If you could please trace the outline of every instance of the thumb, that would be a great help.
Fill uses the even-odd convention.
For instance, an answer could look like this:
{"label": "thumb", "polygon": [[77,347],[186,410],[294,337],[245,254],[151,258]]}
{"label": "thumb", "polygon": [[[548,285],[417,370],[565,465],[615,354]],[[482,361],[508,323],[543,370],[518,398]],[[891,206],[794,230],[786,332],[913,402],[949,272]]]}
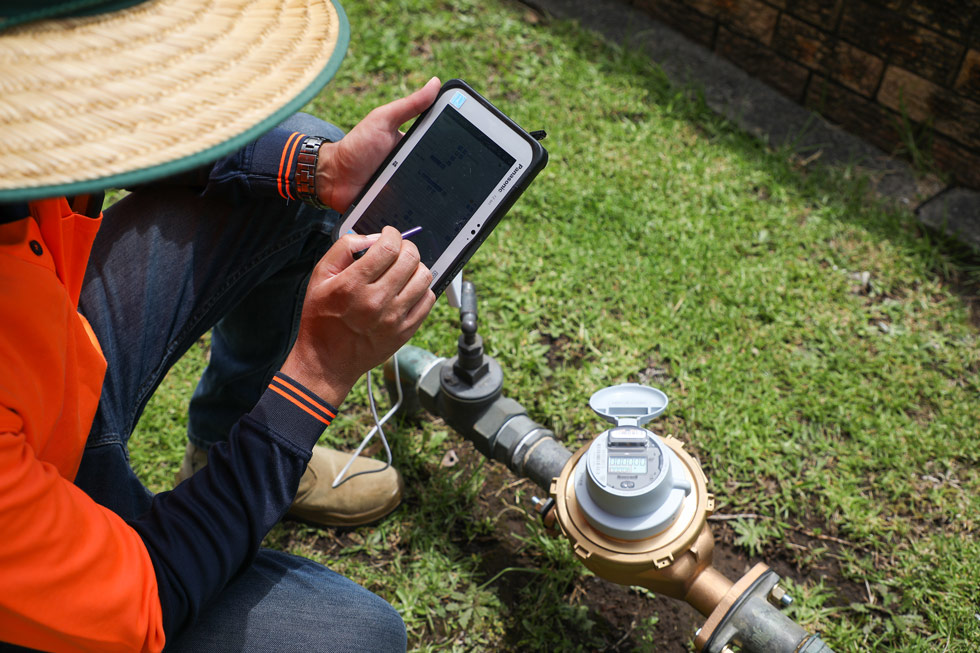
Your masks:
{"label": "thumb", "polygon": [[421,113],[435,101],[441,83],[437,77],[433,77],[421,88],[407,96],[391,102],[376,109],[382,118],[387,121],[391,129],[395,129]]}
{"label": "thumb", "polygon": [[348,233],[336,242],[324,255],[320,260],[317,266],[331,277],[339,274],[354,262],[354,254],[369,247],[380,238],[380,234],[361,235],[352,233]]}

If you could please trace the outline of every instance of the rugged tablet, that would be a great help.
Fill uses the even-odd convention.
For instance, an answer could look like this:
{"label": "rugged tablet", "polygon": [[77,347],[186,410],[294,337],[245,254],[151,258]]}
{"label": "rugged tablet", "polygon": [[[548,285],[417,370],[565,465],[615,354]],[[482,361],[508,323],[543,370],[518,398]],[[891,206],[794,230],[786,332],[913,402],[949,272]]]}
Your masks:
{"label": "rugged tablet", "polygon": [[547,162],[547,152],[536,140],[462,81],[453,79],[445,83],[432,106],[421,115],[339,222],[335,232],[336,238],[346,233],[373,234],[390,224],[402,232],[417,227],[423,227],[411,240],[418,246],[422,261],[433,273],[432,288],[437,295],[449,284],[521,193]]}

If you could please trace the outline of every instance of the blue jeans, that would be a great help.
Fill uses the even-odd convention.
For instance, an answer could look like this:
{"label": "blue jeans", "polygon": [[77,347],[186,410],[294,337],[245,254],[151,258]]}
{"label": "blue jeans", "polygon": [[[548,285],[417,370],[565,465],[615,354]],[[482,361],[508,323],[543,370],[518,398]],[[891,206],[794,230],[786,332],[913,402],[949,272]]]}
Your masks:
{"label": "blue jeans", "polygon": [[[286,355],[295,336],[306,282],[315,263],[329,246],[337,213],[317,210],[297,201],[255,200],[243,206],[205,197],[190,189],[170,186],[141,188],[106,210],[86,275],[79,309],[93,326],[108,362],[103,392],[75,483],[94,499],[127,519],[146,511],[152,496],[129,467],[127,442],[145,406],[168,370],[202,335],[212,328],[212,356],[190,405],[190,437],[203,446],[224,438],[238,417],[249,411]],[[403,620],[386,601],[315,562],[263,548],[254,562],[230,583],[196,623],[167,645],[170,651],[405,651],[406,635]],[[289,129],[339,139],[343,132],[310,116],[298,115],[284,123]]]}

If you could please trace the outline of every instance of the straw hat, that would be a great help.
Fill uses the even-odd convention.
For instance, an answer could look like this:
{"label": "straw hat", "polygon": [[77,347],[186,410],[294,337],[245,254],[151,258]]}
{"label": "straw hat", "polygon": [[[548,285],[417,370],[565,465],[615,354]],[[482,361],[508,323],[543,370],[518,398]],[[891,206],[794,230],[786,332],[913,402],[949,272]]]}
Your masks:
{"label": "straw hat", "polygon": [[[90,192],[145,182],[215,160],[259,136],[311,100],[337,71],[350,39],[346,16],[336,0],[38,0],[3,4],[0,15],[0,203]],[[66,9],[76,12],[72,18],[60,13]],[[9,9],[11,5],[29,8],[19,12]]]}

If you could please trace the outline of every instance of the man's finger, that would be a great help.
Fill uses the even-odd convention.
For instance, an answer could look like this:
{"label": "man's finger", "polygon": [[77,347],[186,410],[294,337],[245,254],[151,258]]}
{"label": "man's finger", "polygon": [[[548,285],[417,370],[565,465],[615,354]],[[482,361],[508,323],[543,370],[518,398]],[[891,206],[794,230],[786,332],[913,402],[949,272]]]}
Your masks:
{"label": "man's finger", "polygon": [[410,280],[420,263],[420,256],[414,243],[404,239],[401,243],[401,248],[395,261],[384,272],[378,282],[385,283],[392,298],[396,297]]}
{"label": "man's finger", "polygon": [[337,241],[322,257],[318,265],[324,268],[331,276],[335,276],[351,265],[355,259],[354,254],[368,248],[380,238],[381,234],[364,235],[349,233]]}
{"label": "man's finger", "polygon": [[377,239],[358,260],[358,269],[365,283],[372,283],[384,276],[387,272],[399,259],[403,244],[403,240],[399,231],[391,226],[385,226]]}
{"label": "man's finger", "polygon": [[406,281],[395,297],[395,301],[400,305],[405,307],[407,313],[429,289],[432,281],[432,276],[427,267],[422,264],[418,264],[410,277]]}
{"label": "man's finger", "polygon": [[386,120],[392,129],[396,129],[403,124],[420,114],[434,102],[441,84],[437,77],[433,77],[421,88],[409,95],[375,109],[379,116]]}
{"label": "man's finger", "polygon": [[416,303],[407,313],[403,323],[406,329],[412,333],[414,333],[430,312],[436,300],[434,293],[426,286],[426,290]]}

